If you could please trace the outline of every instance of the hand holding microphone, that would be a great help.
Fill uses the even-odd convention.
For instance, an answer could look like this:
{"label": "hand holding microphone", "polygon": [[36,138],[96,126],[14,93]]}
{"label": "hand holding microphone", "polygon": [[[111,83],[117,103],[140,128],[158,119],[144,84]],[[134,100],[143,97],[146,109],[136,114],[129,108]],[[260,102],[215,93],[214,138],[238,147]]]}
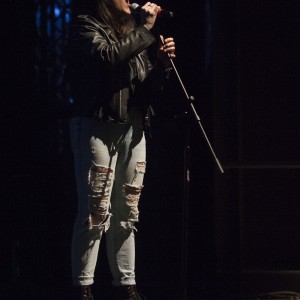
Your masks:
{"label": "hand holding microphone", "polygon": [[141,13],[142,15],[142,22],[148,29],[152,29],[156,20],[157,17],[170,19],[174,16],[173,12],[169,11],[167,11],[163,9],[155,3],[148,2],[143,6],[142,7],[136,3],[132,3],[130,6],[131,11],[134,13]]}
{"label": "hand holding microphone", "polygon": [[142,10],[146,13],[141,17],[143,18],[144,16],[144,22],[148,29],[152,29],[156,20],[160,6],[156,5],[155,3],[147,2],[142,8]]}
{"label": "hand holding microphone", "polygon": [[[136,3],[132,3],[130,6],[131,11],[137,13],[141,13],[142,20],[142,24],[144,24],[149,30],[153,28],[154,24],[155,24],[156,18],[160,16],[169,18],[173,17],[173,12],[163,10],[161,7],[154,3],[148,2],[144,6],[140,6]],[[175,43],[173,38],[168,36],[165,40],[163,36],[160,36],[160,40],[159,45],[157,51],[157,55],[159,63],[165,70],[170,67],[171,60],[176,57],[175,52]]]}

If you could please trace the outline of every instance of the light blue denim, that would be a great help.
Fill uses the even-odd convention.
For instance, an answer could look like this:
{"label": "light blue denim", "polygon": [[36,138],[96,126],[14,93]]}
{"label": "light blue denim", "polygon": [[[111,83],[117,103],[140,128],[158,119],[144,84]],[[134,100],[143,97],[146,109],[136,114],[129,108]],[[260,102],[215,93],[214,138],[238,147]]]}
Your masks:
{"label": "light blue denim", "polygon": [[[138,208],[138,203],[143,184],[146,162],[146,145],[143,127],[142,118],[140,114],[131,113],[128,124],[118,124],[110,122],[102,122],[96,119],[81,117],[75,117],[70,120],[70,128],[71,146],[73,151],[78,199],[78,210],[74,225],[72,244],[72,276],[74,285],[91,285],[94,281],[94,274],[97,261],[100,243],[102,236],[106,235],[107,255],[113,279],[112,284],[116,286],[135,284],[135,224],[138,220],[139,213]],[[94,218],[95,214],[103,218],[103,222],[96,222]]]}

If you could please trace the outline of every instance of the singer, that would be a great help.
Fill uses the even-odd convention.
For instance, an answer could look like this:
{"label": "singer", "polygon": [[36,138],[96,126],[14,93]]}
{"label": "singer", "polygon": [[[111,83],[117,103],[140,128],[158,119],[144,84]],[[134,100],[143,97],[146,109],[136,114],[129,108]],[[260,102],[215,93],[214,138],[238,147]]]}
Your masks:
{"label": "singer", "polygon": [[143,180],[146,168],[146,144],[144,131],[149,124],[151,101],[157,97],[168,77],[170,70],[170,59],[175,58],[175,44],[173,38],[166,38],[163,45],[152,33],[160,8],[157,4],[149,2],[141,7],[140,22],[133,21],[129,0],[83,0],[70,28],[68,45],[66,50],[67,64],[66,72],[74,100],[74,109],[70,122],[70,135],[74,160],[78,200],[78,209],[74,225],[71,250],[72,274],[74,289],[72,300],[93,300],[92,287],[94,280],[94,273],[98,256],[100,241],[105,235],[108,260],[113,279],[114,300],[138,300],[144,298],[137,292],[135,273],[135,230],[139,217],[138,205],[143,187]]}

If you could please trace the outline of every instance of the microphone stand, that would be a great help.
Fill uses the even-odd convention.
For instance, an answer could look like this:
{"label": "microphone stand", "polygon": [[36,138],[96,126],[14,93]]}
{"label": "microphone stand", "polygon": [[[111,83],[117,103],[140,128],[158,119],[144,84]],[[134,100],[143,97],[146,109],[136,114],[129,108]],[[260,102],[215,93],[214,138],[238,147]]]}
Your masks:
{"label": "microphone stand", "polygon": [[[185,125],[186,128],[184,136],[185,143],[184,148],[184,172],[183,201],[182,205],[183,217],[182,244],[182,272],[181,276],[182,300],[187,300],[187,259],[188,255],[187,251],[188,247],[188,239],[189,209],[189,193],[190,171],[190,134],[189,125]],[[224,170],[214,151],[202,124],[199,116],[194,106],[193,102],[195,99],[194,97],[189,95],[178,72],[176,67],[172,58],[168,55],[172,67],[181,86],[187,100],[190,105],[190,109],[193,114],[194,119],[196,120],[199,128],[204,137],[207,144],[213,157],[220,172],[223,174]],[[162,36],[160,36],[161,44],[166,44]]]}
{"label": "microphone stand", "polygon": [[[221,173],[224,173],[224,170],[220,162],[215,153],[206,133],[203,126],[201,122],[201,120],[193,104],[194,99],[195,100],[194,96],[190,96],[187,92],[187,91],[179,74],[172,58],[169,57],[170,63],[182,88],[187,100],[190,105],[191,110],[196,120],[200,130],[202,133],[213,157]],[[164,40],[160,35],[161,42],[164,44]]]}

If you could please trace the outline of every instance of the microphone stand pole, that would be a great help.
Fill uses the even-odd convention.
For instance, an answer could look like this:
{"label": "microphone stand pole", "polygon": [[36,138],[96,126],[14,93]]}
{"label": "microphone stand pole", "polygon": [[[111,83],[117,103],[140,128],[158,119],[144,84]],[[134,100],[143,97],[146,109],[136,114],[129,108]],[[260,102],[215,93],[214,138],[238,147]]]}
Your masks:
{"label": "microphone stand pole", "polygon": [[172,59],[170,57],[170,61],[172,68],[173,68],[177,78],[183,90],[187,100],[189,102],[191,110],[193,113],[193,114],[202,133],[213,157],[221,173],[224,173],[224,170],[216,155],[210,142],[207,135],[201,122],[201,120],[193,104],[194,99],[195,100],[194,96],[189,96],[181,78],[174,63]]}
{"label": "microphone stand pole", "polygon": [[[184,151],[184,185],[182,209],[183,213],[183,220],[182,243],[182,269],[181,280],[182,296],[182,300],[187,300],[187,260],[188,256],[187,252],[188,246],[188,231],[189,219],[188,221],[189,213],[188,209],[189,207],[189,199],[190,165],[190,138],[189,123],[184,126],[186,127],[184,139],[185,140]],[[178,72],[173,60],[169,54],[170,63],[174,71],[189,104],[194,117],[198,124],[199,128],[203,135],[213,157],[220,172],[223,174],[224,170],[214,151],[202,124],[199,116],[193,104],[194,97],[189,95]],[[162,36],[160,36],[161,43],[164,44],[164,40]]]}

